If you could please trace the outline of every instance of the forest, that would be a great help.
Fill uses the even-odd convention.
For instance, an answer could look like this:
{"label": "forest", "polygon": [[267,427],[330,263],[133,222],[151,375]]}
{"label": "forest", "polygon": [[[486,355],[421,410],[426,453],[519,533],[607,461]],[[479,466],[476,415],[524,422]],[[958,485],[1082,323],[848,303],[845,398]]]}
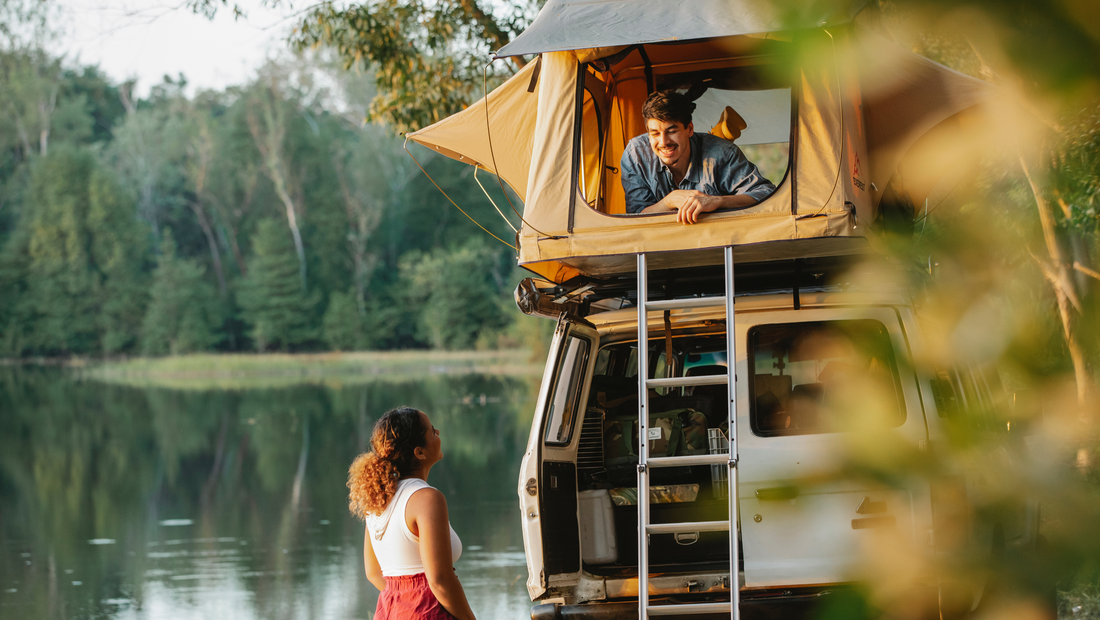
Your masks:
{"label": "forest", "polygon": [[[249,82],[214,92],[189,89],[185,76],[166,76],[139,98],[135,83],[114,81],[95,66],[82,66],[54,53],[60,32],[51,26],[50,3],[5,0],[0,9],[0,357],[161,355],[203,351],[288,351],[500,348],[541,342],[549,326],[544,321],[520,320],[510,297],[523,271],[516,268],[507,216],[517,220],[495,179],[411,144],[407,154],[400,136],[462,109],[531,59],[486,60],[527,26],[542,3],[535,0],[504,2],[382,0],[342,7],[324,2],[301,11],[281,55],[258,70]],[[1005,129],[1018,137],[1015,148],[967,164],[967,176],[939,205],[915,205],[913,238],[890,250],[898,261],[929,272],[932,254],[975,277],[1002,270],[1011,276],[989,291],[1026,318],[1011,337],[1051,374],[1072,369],[1080,398],[1092,386],[1098,347],[1092,317],[1096,306],[1100,131],[1095,94],[1100,83],[1095,21],[1072,4],[970,1],[971,19],[954,19],[955,9],[940,0],[875,1],[886,32],[907,49],[999,86],[1027,116],[1026,124]],[[207,15],[244,9],[226,0],[193,0],[183,8]],[[962,312],[974,286],[965,284],[947,306]],[[966,253],[984,253],[968,266]],[[488,231],[472,223],[451,200]]]}
{"label": "forest", "polygon": [[[433,348],[455,349],[509,346],[524,336],[509,328],[518,314],[510,297],[519,276],[510,249],[484,233],[445,200],[426,174],[481,224],[505,240],[509,230],[471,177],[471,169],[413,146],[415,162],[392,127],[363,120],[376,91],[368,73],[345,69],[322,54],[288,55],[261,68],[252,82],[218,91],[189,92],[186,76],[166,77],[143,98],[135,97],[134,82],[114,83],[95,66],[75,66],[40,49],[7,48],[0,57],[0,321],[0,357],[159,355],[206,351],[286,351]],[[501,192],[496,184],[484,183],[488,192]]]}

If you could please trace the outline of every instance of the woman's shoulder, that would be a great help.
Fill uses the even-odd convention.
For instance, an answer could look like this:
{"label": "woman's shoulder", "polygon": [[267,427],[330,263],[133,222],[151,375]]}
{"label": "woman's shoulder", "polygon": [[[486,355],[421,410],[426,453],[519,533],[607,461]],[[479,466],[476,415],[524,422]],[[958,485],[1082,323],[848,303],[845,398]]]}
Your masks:
{"label": "woman's shoulder", "polygon": [[410,492],[408,501],[408,505],[416,511],[425,510],[434,512],[441,510],[446,511],[447,502],[445,497],[442,492],[423,481],[419,481],[422,483],[414,487],[410,487]]}

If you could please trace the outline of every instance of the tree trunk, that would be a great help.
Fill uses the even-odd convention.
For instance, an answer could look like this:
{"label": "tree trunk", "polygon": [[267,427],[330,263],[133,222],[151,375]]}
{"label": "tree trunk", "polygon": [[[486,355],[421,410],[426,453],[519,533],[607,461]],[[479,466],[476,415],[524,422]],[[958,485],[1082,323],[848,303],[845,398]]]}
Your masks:
{"label": "tree trunk", "polygon": [[1079,312],[1082,308],[1056,235],[1056,226],[1052,210],[1032,175],[1025,157],[1021,154],[1019,159],[1021,167],[1032,191],[1038,210],[1046,247],[1052,263],[1049,268],[1044,270],[1055,291],[1067,346],[1074,368],[1078,400],[1079,405],[1084,406],[1089,392],[1090,384],[1085,356],[1079,342],[1071,305]]}
{"label": "tree trunk", "polygon": [[219,286],[219,292],[221,297],[225,299],[227,295],[227,286],[219,250],[215,236],[206,216],[202,204],[197,201],[192,201],[190,205],[198,220],[206,238],[212,257]]}
{"label": "tree trunk", "polygon": [[285,208],[288,225],[292,233],[299,263],[299,269],[300,281],[303,292],[307,290],[307,281],[306,260],[303,242],[297,222],[294,205],[288,192],[282,175],[277,173],[271,175],[277,193]]}
{"label": "tree trunk", "polygon": [[[228,244],[235,263],[238,268],[239,272],[242,276],[247,276],[247,267],[239,247],[237,236],[237,227],[234,225],[229,213],[213,194],[207,193],[206,197],[213,206],[222,223],[222,228],[226,234]],[[247,198],[251,198],[250,192]]]}
{"label": "tree trunk", "polygon": [[48,101],[44,98],[40,98],[38,104],[38,110],[41,124],[40,127],[39,144],[40,154],[43,157],[47,156],[50,131],[50,121],[52,113],[56,106],[57,90],[55,87],[48,95]]}
{"label": "tree trunk", "polygon": [[279,113],[278,88],[273,80],[268,92],[261,96],[259,103],[263,116],[263,127],[251,107],[246,116],[250,131],[263,159],[265,173],[272,182],[277,194],[285,209],[288,225],[292,233],[299,263],[300,282],[303,291],[307,291],[307,272],[303,241],[297,221],[294,203],[290,195],[285,163],[281,152],[282,142],[285,131],[283,115]]}

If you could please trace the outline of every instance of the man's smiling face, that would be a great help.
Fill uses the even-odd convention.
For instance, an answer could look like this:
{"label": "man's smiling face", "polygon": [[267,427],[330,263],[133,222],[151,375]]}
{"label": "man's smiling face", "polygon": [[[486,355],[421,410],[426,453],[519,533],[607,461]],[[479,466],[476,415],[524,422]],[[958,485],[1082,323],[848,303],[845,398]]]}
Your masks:
{"label": "man's smiling face", "polygon": [[690,150],[690,139],[694,134],[692,122],[685,126],[678,122],[667,122],[652,118],[646,120],[647,133],[651,147],[662,163],[670,168],[676,168],[678,163],[686,166]]}

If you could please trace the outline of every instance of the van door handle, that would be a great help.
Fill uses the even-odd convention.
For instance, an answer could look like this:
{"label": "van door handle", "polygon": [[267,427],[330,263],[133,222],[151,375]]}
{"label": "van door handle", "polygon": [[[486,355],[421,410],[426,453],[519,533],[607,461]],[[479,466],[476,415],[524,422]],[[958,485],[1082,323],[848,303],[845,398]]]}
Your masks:
{"label": "van door handle", "polygon": [[682,532],[674,534],[674,539],[677,544],[684,546],[694,544],[700,539],[700,532]]}
{"label": "van door handle", "polygon": [[775,501],[796,499],[799,495],[799,491],[797,487],[791,486],[780,486],[782,487],[760,488],[755,491],[756,498],[761,501]]}

